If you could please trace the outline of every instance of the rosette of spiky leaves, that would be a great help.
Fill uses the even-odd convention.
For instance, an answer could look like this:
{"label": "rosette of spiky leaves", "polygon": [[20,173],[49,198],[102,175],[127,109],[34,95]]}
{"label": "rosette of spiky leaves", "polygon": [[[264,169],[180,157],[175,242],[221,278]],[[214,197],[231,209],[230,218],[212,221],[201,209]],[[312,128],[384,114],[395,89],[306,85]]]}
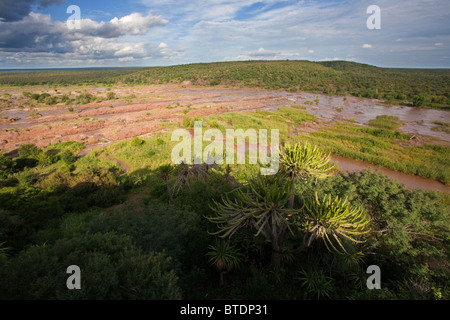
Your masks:
{"label": "rosette of spiky leaves", "polygon": [[218,239],[215,244],[208,247],[210,250],[206,255],[210,257],[209,261],[212,265],[216,267],[219,272],[230,271],[239,267],[241,263],[242,254],[232,245],[227,241],[222,239]]}
{"label": "rosette of spiky leaves", "polygon": [[347,199],[343,200],[338,197],[332,199],[331,195],[326,195],[321,201],[316,193],[314,198],[308,199],[304,204],[304,209],[305,215],[303,218],[303,226],[305,231],[309,234],[308,246],[316,239],[321,238],[324,242],[328,250],[331,251],[330,247],[337,251],[347,252],[342,243],[342,239],[347,239],[355,243],[359,243],[363,242],[359,238],[370,231],[368,225],[370,220],[367,215],[364,209],[360,207],[355,207],[350,204]]}
{"label": "rosette of spiky leaves", "polygon": [[231,194],[225,194],[222,198],[222,202],[216,202],[212,208],[218,215],[208,219],[212,222],[218,224],[220,230],[215,234],[221,234],[222,237],[230,237],[241,228],[246,227],[251,227],[256,229],[255,236],[262,235],[270,242],[277,241],[283,236],[286,229],[289,229],[289,219],[294,210],[287,209],[286,205],[290,195],[290,185],[284,177],[276,175],[274,176],[259,176],[249,181],[248,186],[236,190]]}
{"label": "rosette of spiky leaves", "polygon": [[302,287],[306,290],[305,294],[306,294],[305,298],[315,296],[319,300],[322,298],[329,298],[332,293],[333,289],[332,278],[325,275],[323,271],[319,269],[311,270],[306,271],[302,268],[299,273],[299,277],[296,278],[300,283]]}
{"label": "rosette of spiky leaves", "polygon": [[4,258],[8,257],[8,251],[12,248],[6,247],[4,247],[4,244],[7,242],[1,242],[0,245],[0,258]]}
{"label": "rosette of spiky leaves", "polygon": [[314,177],[320,179],[330,176],[332,168],[334,170],[334,164],[330,162],[331,158],[330,154],[323,154],[318,148],[307,143],[304,144],[298,143],[293,145],[287,144],[279,149],[279,162],[281,171],[287,176],[292,179],[299,179],[304,180],[308,177]]}

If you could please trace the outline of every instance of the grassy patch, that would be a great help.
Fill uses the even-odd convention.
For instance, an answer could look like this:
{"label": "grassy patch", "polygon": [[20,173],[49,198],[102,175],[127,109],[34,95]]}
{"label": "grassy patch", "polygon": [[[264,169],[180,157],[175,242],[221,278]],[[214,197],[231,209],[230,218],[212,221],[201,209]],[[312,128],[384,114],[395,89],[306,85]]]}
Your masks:
{"label": "grassy patch", "polygon": [[326,152],[328,152],[345,157],[362,160],[373,164],[382,166],[393,170],[416,175],[426,178],[434,179],[446,184],[450,184],[450,173],[448,169],[450,165],[450,148],[442,146],[429,145],[419,146],[402,146],[397,143],[399,140],[406,139],[410,136],[401,133],[382,129],[367,128],[356,125],[346,124],[339,124],[331,127],[325,127],[307,136],[296,137],[290,139],[295,140],[306,141],[316,145]]}
{"label": "grassy patch", "polygon": [[450,133],[450,124],[449,122],[439,121],[433,121],[434,124],[437,124],[437,126],[432,127],[431,130],[435,131],[439,131],[443,132]]}
{"label": "grassy patch", "polygon": [[385,115],[381,115],[376,117],[376,119],[374,119],[370,120],[368,124],[371,126],[379,128],[387,129],[392,130],[396,130],[401,127],[402,123],[398,120],[398,117],[394,116]]}

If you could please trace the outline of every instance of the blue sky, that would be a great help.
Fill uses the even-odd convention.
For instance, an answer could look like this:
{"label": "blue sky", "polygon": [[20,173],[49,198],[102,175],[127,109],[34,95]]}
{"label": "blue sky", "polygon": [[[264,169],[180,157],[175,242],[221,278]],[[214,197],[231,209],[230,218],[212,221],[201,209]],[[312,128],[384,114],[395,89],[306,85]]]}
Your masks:
{"label": "blue sky", "polygon": [[[92,67],[131,66],[155,66],[218,61],[253,60],[308,60],[312,61],[339,60],[352,61],[385,67],[450,68],[450,0],[414,0],[410,1],[382,0],[333,1],[213,0],[209,1],[195,0],[148,0],[100,1],[30,0],[0,0],[0,68]],[[372,4],[381,8],[381,29],[369,30],[365,24],[369,16],[367,9]],[[81,11],[80,30],[72,30],[67,27],[66,21],[70,15],[65,11],[69,5],[78,5]]]}

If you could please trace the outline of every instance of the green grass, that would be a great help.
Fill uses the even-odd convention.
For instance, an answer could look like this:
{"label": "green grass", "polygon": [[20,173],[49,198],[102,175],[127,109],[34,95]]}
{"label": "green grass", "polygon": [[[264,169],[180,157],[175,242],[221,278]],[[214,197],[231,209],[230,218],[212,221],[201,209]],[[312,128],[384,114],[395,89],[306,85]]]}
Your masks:
{"label": "green grass", "polygon": [[36,117],[41,117],[42,115],[38,113],[31,113],[26,117],[38,118]]}
{"label": "green grass", "polygon": [[433,126],[431,129],[431,130],[436,131],[441,131],[443,132],[450,133],[450,124],[449,122],[439,121],[433,121],[434,124],[437,124],[437,126]]}
{"label": "green grass", "polygon": [[334,126],[322,128],[318,131],[306,136],[291,138],[291,140],[309,142],[320,147],[323,151],[328,152],[345,157],[361,160],[397,171],[437,180],[448,185],[450,184],[450,148],[442,146],[431,145],[417,146],[402,146],[398,142],[402,140],[408,139],[408,135],[384,129],[377,129],[365,128],[357,125],[345,124],[339,124]]}
{"label": "green grass", "polygon": [[[112,143],[103,149],[96,151],[100,156],[111,156],[121,161],[131,168],[131,171],[139,171],[140,169],[147,168],[153,170],[157,168],[161,165],[171,163],[171,150],[180,141],[171,141],[171,135],[173,131],[178,128],[193,128],[193,122],[202,120],[203,132],[212,128],[219,129],[225,138],[226,133],[226,129],[234,129],[239,128],[244,130],[251,129],[279,129],[280,137],[280,141],[284,141],[291,131],[294,124],[303,121],[311,121],[316,119],[316,117],[307,113],[303,109],[285,107],[273,112],[265,111],[243,112],[230,112],[217,115],[211,115],[202,119],[198,118],[185,116],[181,124],[168,124],[164,126],[167,132],[158,134],[148,138],[141,138],[145,143],[133,147],[128,140]],[[244,178],[251,172],[258,169],[251,166],[236,165],[232,168],[236,171],[243,171],[238,174]],[[210,144],[204,141],[203,148]],[[268,138],[270,144],[270,131],[268,131]],[[245,162],[248,163],[248,157]]]}
{"label": "green grass", "polygon": [[431,130],[436,131],[440,131],[448,133],[450,133],[450,127],[442,126],[435,126],[431,128]]}
{"label": "green grass", "polygon": [[441,126],[450,127],[450,122],[438,121],[433,121],[433,123]]}
{"label": "green grass", "polygon": [[392,130],[396,130],[401,127],[402,123],[398,121],[398,117],[394,116],[385,115],[381,115],[376,117],[376,119],[373,119],[369,121],[369,125],[374,127]]}
{"label": "green grass", "polygon": [[[450,148],[441,146],[430,145],[418,146],[404,146],[399,143],[407,140],[412,136],[394,130],[372,127],[368,127],[347,123],[343,123],[328,127],[324,127],[317,131],[303,136],[290,136],[293,126],[303,121],[313,121],[317,118],[298,108],[283,107],[276,111],[230,112],[216,115],[212,115],[203,118],[203,132],[208,129],[215,128],[219,129],[225,137],[226,129],[278,129],[280,134],[280,143],[306,141],[318,146],[324,151],[345,157],[361,160],[397,171],[437,180],[450,185]],[[167,132],[159,134],[149,138],[142,138],[146,142],[131,148],[129,141],[122,141],[111,144],[99,152],[110,155],[128,165],[133,170],[147,167],[153,169],[163,164],[170,163],[171,150],[180,141],[171,141],[171,133],[177,128],[193,128],[193,120],[201,120],[190,117],[185,117],[182,124],[178,125],[174,124],[166,125]],[[251,166],[239,166],[245,172]],[[203,142],[203,149],[209,143]]]}

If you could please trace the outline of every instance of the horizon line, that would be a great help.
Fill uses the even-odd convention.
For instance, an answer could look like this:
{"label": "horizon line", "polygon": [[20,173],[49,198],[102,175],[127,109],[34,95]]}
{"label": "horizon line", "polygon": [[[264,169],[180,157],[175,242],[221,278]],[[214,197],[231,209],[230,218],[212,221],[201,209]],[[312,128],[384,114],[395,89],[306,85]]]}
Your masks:
{"label": "horizon line", "polygon": [[25,68],[0,68],[0,71],[40,71],[63,70],[71,70],[94,69],[132,69],[155,68],[173,67],[178,66],[198,64],[230,63],[243,62],[308,62],[313,63],[336,62],[343,62],[356,64],[369,66],[384,69],[409,69],[432,70],[450,70],[450,67],[402,67],[380,66],[372,65],[367,63],[343,60],[298,60],[285,59],[281,60],[236,60],[222,61],[200,62],[194,62],[175,64],[171,65],[137,66],[97,66],[67,67],[63,67]]}

